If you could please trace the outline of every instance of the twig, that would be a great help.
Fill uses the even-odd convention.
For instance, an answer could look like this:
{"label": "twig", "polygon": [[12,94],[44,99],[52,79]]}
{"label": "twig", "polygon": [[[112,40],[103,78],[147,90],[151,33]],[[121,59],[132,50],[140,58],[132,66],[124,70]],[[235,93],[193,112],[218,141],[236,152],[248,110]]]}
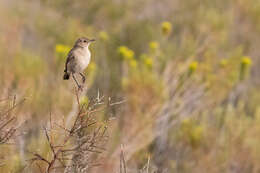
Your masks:
{"label": "twig", "polygon": [[[68,128],[57,123],[53,121],[51,113],[49,118],[50,124],[50,130],[45,127],[43,129],[52,154],[50,161],[38,154],[33,154],[34,158],[30,160],[34,161],[39,160],[47,163],[46,169],[46,173],[49,173],[58,168],[73,169],[69,172],[78,172],[75,170],[85,168],[87,169],[91,166],[97,166],[101,164],[90,164],[88,160],[89,159],[89,155],[93,153],[98,154],[102,153],[106,148],[99,145],[105,141],[107,137],[105,134],[107,130],[107,126],[104,127],[103,122],[101,126],[92,115],[93,114],[99,112],[102,108],[97,107],[97,105],[100,105],[101,100],[103,97],[98,96],[93,104],[88,104],[88,108],[93,106],[93,110],[87,109],[80,105],[79,97],[79,93],[77,90],[75,94],[78,109],[74,119],[73,117],[72,127]],[[55,145],[55,141],[51,137],[51,135],[55,127],[55,126],[65,131],[68,134],[62,139],[62,143]],[[67,145],[68,141],[75,142],[71,145]],[[85,129],[90,127],[94,129],[90,131]],[[57,165],[56,163],[60,164],[61,166]],[[83,119],[84,116],[87,119]],[[80,159],[77,162],[76,159]]]}
{"label": "twig", "polygon": [[121,147],[120,160],[120,173],[127,173],[126,169],[126,165],[124,155],[124,149],[122,144],[121,143]]}

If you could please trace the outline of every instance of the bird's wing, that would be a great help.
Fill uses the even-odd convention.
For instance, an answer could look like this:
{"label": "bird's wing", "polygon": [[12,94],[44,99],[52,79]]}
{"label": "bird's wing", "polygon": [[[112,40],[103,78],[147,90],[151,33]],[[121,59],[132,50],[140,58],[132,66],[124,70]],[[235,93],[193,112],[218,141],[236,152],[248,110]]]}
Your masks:
{"label": "bird's wing", "polygon": [[74,55],[73,52],[74,48],[72,48],[68,54],[65,65],[65,69],[64,72],[67,72],[67,66],[69,62],[73,59],[74,59]]}

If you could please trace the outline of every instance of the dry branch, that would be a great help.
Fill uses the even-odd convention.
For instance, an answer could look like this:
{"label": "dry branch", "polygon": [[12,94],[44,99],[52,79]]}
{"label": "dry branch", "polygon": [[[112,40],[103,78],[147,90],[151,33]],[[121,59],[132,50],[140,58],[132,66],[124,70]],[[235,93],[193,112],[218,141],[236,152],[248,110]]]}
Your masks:
{"label": "dry branch", "polygon": [[[46,169],[46,173],[54,172],[56,169],[62,170],[65,172],[84,172],[92,167],[100,165],[100,164],[95,162],[96,157],[93,156],[101,153],[105,151],[104,145],[107,140],[108,136],[106,135],[107,131],[107,126],[99,122],[96,117],[98,113],[102,112],[105,108],[103,102],[104,97],[98,97],[93,102],[86,105],[81,105],[79,100],[79,94],[77,90],[76,94],[77,112],[71,123],[71,127],[67,127],[56,122],[52,118],[50,113],[50,123],[49,128],[44,127],[44,133],[50,149],[51,157],[49,158],[43,156],[38,153],[33,153],[33,157],[30,160],[32,165],[36,161],[43,162],[47,164]],[[51,134],[58,130],[63,132],[64,136],[63,136],[58,139],[52,139]]]}

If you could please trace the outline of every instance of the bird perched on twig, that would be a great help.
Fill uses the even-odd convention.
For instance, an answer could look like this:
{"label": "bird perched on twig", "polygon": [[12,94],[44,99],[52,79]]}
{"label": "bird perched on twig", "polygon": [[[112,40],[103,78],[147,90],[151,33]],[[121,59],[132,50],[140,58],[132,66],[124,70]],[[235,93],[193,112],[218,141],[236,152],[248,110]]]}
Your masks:
{"label": "bird perched on twig", "polygon": [[89,45],[94,41],[96,40],[92,39],[89,39],[85,37],[81,37],[75,42],[74,46],[70,51],[68,54],[67,59],[65,64],[65,68],[64,73],[65,71],[63,78],[64,80],[68,80],[70,77],[71,74],[73,78],[77,85],[79,89],[82,89],[82,86],[80,85],[75,77],[75,74],[79,74],[82,78],[83,85],[85,83],[85,79],[86,79],[83,73],[83,72],[87,67],[90,61],[91,57],[91,53],[89,49]]}

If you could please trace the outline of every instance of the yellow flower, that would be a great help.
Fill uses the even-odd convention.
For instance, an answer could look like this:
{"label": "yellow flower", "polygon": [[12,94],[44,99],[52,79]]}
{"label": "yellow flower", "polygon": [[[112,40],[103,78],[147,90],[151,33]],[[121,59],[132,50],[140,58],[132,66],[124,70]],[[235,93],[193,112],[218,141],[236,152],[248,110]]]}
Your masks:
{"label": "yellow flower", "polygon": [[142,54],[140,57],[141,60],[143,61],[144,65],[150,68],[153,66],[154,62],[152,57],[150,57],[146,54]]}
{"label": "yellow flower", "polygon": [[132,59],[134,56],[134,52],[132,50],[128,50],[125,55],[125,58],[128,59]]}
{"label": "yellow flower", "polygon": [[144,60],[144,64],[148,67],[151,68],[153,66],[153,62],[154,63],[152,58],[148,57],[147,56]]}
{"label": "yellow flower", "polygon": [[220,66],[223,67],[227,65],[228,61],[226,59],[222,59],[220,62]]}
{"label": "yellow flower", "polygon": [[58,64],[64,63],[66,57],[70,50],[70,47],[62,44],[57,44],[55,47],[55,51],[56,55],[55,57]]}
{"label": "yellow flower", "polygon": [[242,57],[240,69],[240,80],[243,80],[248,73],[249,71],[249,67],[252,63],[252,62],[250,57],[245,56],[243,57]]}
{"label": "yellow flower", "polygon": [[150,49],[154,51],[154,50],[158,49],[159,45],[158,42],[155,41],[151,41],[149,44]]}
{"label": "yellow flower", "polygon": [[118,54],[119,52],[120,56],[127,60],[130,60],[134,58],[134,52],[132,50],[125,46],[120,46],[118,49]]}
{"label": "yellow flower", "polygon": [[166,22],[163,22],[161,26],[162,32],[164,35],[169,35],[172,29],[172,26],[170,22],[164,21]]}
{"label": "yellow flower", "polygon": [[194,72],[195,71],[197,70],[198,66],[198,62],[197,61],[193,61],[189,66],[188,71],[188,76],[191,76]]}
{"label": "yellow flower", "polygon": [[190,142],[192,146],[193,147],[197,147],[202,141],[204,130],[204,128],[202,126],[198,125],[194,127],[193,127],[192,131],[190,133]]}
{"label": "yellow flower", "polygon": [[127,51],[128,48],[125,46],[120,46],[118,49],[118,53],[123,55],[125,51]]}
{"label": "yellow flower", "polygon": [[107,41],[109,38],[108,34],[106,33],[108,32],[103,31],[102,30],[99,34],[100,39],[104,41]]}
{"label": "yellow flower", "polygon": [[242,58],[241,64],[245,66],[248,66],[252,64],[251,58],[246,56]]}
{"label": "yellow flower", "polygon": [[89,101],[88,97],[84,96],[80,99],[80,105],[86,105],[87,106],[89,102]]}
{"label": "yellow flower", "polygon": [[196,61],[192,62],[189,66],[189,70],[194,71],[196,70],[198,66],[198,62]]}
{"label": "yellow flower", "polygon": [[181,134],[189,143],[192,147],[196,148],[202,142],[204,134],[204,130],[203,126],[199,125],[198,125],[191,119],[185,119],[181,124],[181,128],[180,130]]}
{"label": "yellow flower", "polygon": [[70,47],[66,46],[67,45],[57,44],[55,48],[55,50],[57,53],[66,54],[70,51]]}

